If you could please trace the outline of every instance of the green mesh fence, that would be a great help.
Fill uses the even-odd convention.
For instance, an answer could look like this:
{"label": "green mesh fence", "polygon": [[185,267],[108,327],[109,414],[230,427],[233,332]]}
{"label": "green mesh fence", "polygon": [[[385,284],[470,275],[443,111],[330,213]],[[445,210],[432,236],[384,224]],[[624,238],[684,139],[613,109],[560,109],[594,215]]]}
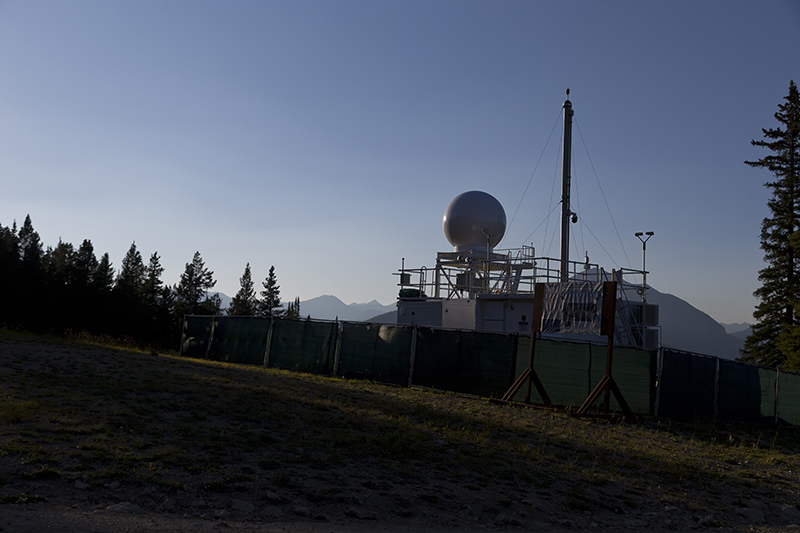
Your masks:
{"label": "green mesh fence", "polygon": [[213,316],[186,316],[183,323],[182,336],[180,355],[185,357],[205,359],[207,355],[213,320]]}
{"label": "green mesh fence", "polygon": [[359,378],[408,386],[409,382],[412,329],[407,327],[357,323],[344,323],[342,325],[337,374],[347,378]]}
{"label": "green mesh fence", "polygon": [[485,397],[502,397],[511,385],[515,378],[513,374],[515,350],[515,337],[507,334],[466,332],[462,332],[459,351],[457,392],[479,395]]}
{"label": "green mesh fence", "polygon": [[[656,353],[628,347],[614,347],[613,351],[611,375],[632,412],[644,415],[652,415],[654,411],[656,364]],[[601,380],[605,374],[607,354],[607,346],[599,345],[591,345],[591,371],[592,391]],[[610,408],[615,411],[621,411],[621,407],[615,396],[611,393]],[[595,405],[602,405],[602,398],[597,401]]]}
{"label": "green mesh fence", "polygon": [[270,323],[269,319],[262,318],[233,316],[231,317],[215,317],[213,323],[213,338],[208,351],[208,359],[234,363],[258,365],[263,364],[265,353]]}
{"label": "green mesh fence", "polygon": [[[605,345],[537,339],[534,357],[534,368],[553,404],[557,406],[577,408],[581,406],[605,375],[607,349]],[[629,407],[634,413],[647,415],[652,414],[655,394],[655,377],[656,358],[655,353],[631,348],[615,347],[612,360],[612,375]],[[530,337],[520,337],[518,343],[516,370],[515,376],[519,376],[528,367],[530,344]],[[531,391],[531,403],[538,404],[545,403],[533,385]],[[523,402],[528,390],[524,385],[515,395],[513,400]],[[609,407],[615,411],[621,411],[620,405],[612,393]],[[595,408],[602,408],[603,396],[594,403]]]}
{"label": "green mesh fence", "polygon": [[442,330],[420,327],[417,331],[417,340],[413,374],[413,384],[433,388],[488,397],[501,397],[513,382],[514,344],[511,335]]}
{"label": "green mesh fence", "polygon": [[778,421],[783,424],[800,425],[800,374],[789,373],[781,371],[779,374],[778,413]]}
{"label": "green mesh fence", "polygon": [[[591,391],[590,345],[585,343],[559,342],[547,339],[537,339],[535,345],[534,368],[545,389],[553,405],[565,407],[579,407],[585,400]],[[528,367],[530,346],[530,337],[519,337],[518,343],[515,379]],[[531,387],[531,402],[535,404],[544,404],[535,387]],[[526,390],[524,385],[514,397],[514,401],[524,401]]]}
{"label": "green mesh fence", "polygon": [[272,340],[267,361],[268,366],[273,367],[317,374],[332,374],[337,325],[333,323],[329,323],[294,320],[275,320],[273,326]]}
{"label": "green mesh fence", "polygon": [[658,416],[687,420],[695,419],[708,420],[714,420],[716,358],[700,356],[668,350],[663,350]]}
{"label": "green mesh fence", "polygon": [[775,419],[776,395],[776,370],[758,367],[738,362],[719,359],[718,407],[718,416],[720,420],[756,423],[773,423]]}
{"label": "green mesh fence", "polygon": [[[247,317],[186,316],[184,320],[180,352],[182,356],[261,365],[268,353],[267,364],[272,367],[322,374],[332,374],[336,363],[338,375],[371,379],[375,381],[407,385],[411,361],[413,331],[412,327],[353,323],[342,324],[340,333],[335,323],[275,319],[273,323],[271,346],[267,346],[270,320]],[[636,414],[653,414],[658,384],[658,416],[682,419],[718,419],[733,421],[800,425],[800,375],[704,356],[669,350],[662,352],[660,382],[656,383],[656,354],[628,348],[614,348],[612,374],[626,401]],[[501,397],[528,365],[530,338],[502,334],[446,330],[418,327],[412,381],[416,385],[488,397]],[[582,404],[605,374],[606,346],[539,338],[536,343],[534,367],[553,403],[558,406],[576,407]],[[524,402],[526,387],[522,387],[513,399]],[[544,403],[533,386],[530,401]],[[618,401],[612,395],[611,408],[619,411]]]}
{"label": "green mesh fence", "polygon": [[456,391],[457,379],[458,357],[460,338],[460,332],[422,327],[417,327],[417,341],[413,372],[413,384],[426,387],[452,391]]}

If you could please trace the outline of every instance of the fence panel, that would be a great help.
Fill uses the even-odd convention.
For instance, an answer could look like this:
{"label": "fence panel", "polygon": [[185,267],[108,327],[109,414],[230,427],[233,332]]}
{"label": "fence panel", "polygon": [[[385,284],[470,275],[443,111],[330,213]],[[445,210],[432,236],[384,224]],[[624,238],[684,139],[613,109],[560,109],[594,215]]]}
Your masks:
{"label": "fence panel", "polygon": [[337,327],[336,323],[275,319],[273,326],[272,342],[269,351],[268,366],[297,371],[320,374],[331,374],[333,369],[333,359]]}
{"label": "fence panel", "polygon": [[775,385],[776,381],[776,370],[758,367],[744,363],[719,359],[718,414],[720,420],[754,423],[774,423],[776,403]]}
{"label": "fence panel", "polygon": [[510,386],[513,381],[514,350],[513,337],[509,335],[460,331],[437,330],[430,328],[418,328],[416,352],[413,375],[413,384],[450,391],[489,397],[501,397]]}
{"label": "fence panel", "polygon": [[[656,353],[628,347],[614,347],[613,353],[611,374],[623,397],[632,411],[637,414],[648,415],[653,414],[654,408],[656,365]],[[592,391],[605,375],[607,355],[607,345],[590,345],[591,357],[591,373]],[[621,407],[612,393],[610,403],[610,408],[617,412],[621,411]],[[602,405],[601,399],[594,405]]]}
{"label": "fence panel", "polygon": [[213,316],[185,316],[183,324],[180,355],[185,357],[205,359],[208,351],[213,320]]}
{"label": "fence panel", "polygon": [[413,371],[413,384],[421,386],[451,391],[455,391],[457,382],[456,378],[458,367],[458,349],[460,341],[460,332],[455,331],[435,329],[426,327],[417,327],[417,339],[416,352]]}
{"label": "fence panel", "polygon": [[507,334],[466,332],[461,333],[457,363],[456,392],[498,398],[503,396],[515,379],[514,372],[515,337]]}
{"label": "fence panel", "polygon": [[208,359],[235,363],[257,365],[263,364],[270,321],[264,318],[231,316],[214,316],[213,338],[208,351]]}
{"label": "fence panel", "polygon": [[[656,353],[618,347],[614,351],[612,375],[633,412],[680,419],[719,419],[727,421],[800,425],[800,375],[668,349],[663,350],[658,413],[653,413],[656,391]],[[251,317],[186,316],[183,325],[180,354],[186,357],[203,358],[247,364],[261,364],[269,352],[268,366],[321,374],[332,374],[339,327],[334,323],[278,319],[274,320],[271,346],[266,347],[270,320]],[[412,383],[422,386],[489,397],[500,397],[527,366],[530,337],[418,327]],[[342,326],[338,368],[339,375],[402,385],[408,385],[413,328],[409,327],[345,322]],[[583,403],[605,373],[606,346],[582,342],[548,339],[538,339],[534,367],[555,406],[576,407]],[[513,398],[523,402],[526,390],[524,386]],[[534,386],[531,401],[542,403]],[[612,397],[612,409],[619,410],[618,402]]]}
{"label": "fence panel", "polygon": [[662,363],[662,373],[660,387],[659,416],[668,417],[685,420],[697,419],[704,420],[714,420],[716,362],[715,358],[664,349]]}
{"label": "fence panel", "polygon": [[358,323],[343,323],[342,328],[342,335],[339,354],[338,375],[348,378],[359,378],[407,386],[409,378],[412,330],[410,327],[394,326]]}
{"label": "fence panel", "polygon": [[[591,392],[591,364],[589,344],[543,339],[537,339],[535,348],[534,368],[554,406],[579,407]],[[515,379],[528,367],[530,344],[530,337],[519,337],[518,341]],[[544,403],[535,387],[531,387],[531,402],[539,404]],[[526,390],[524,385],[514,397],[514,401],[524,401]]]}
{"label": "fence panel", "polygon": [[778,421],[783,424],[800,425],[800,374],[790,373],[781,371],[779,375],[778,410]]}

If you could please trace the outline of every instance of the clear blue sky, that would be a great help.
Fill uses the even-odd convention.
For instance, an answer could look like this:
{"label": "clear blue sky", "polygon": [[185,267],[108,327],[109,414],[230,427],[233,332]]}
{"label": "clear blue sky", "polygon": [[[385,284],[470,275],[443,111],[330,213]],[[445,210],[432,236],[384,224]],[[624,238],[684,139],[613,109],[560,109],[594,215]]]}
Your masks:
{"label": "clear blue sky", "polygon": [[[546,144],[555,149],[544,155],[501,248],[532,242],[542,254],[558,255],[558,243],[549,244],[555,219],[528,237],[559,199],[553,185],[557,163],[558,133],[547,143],[569,86],[577,123],[574,174],[581,223],[573,226],[574,251],[606,266],[641,266],[641,246],[634,232],[655,231],[648,247],[648,282],[661,291],[678,295],[722,322],[751,321],[762,255],[759,246],[760,222],[766,214],[768,173],[741,163],[766,154],[749,144],[768,126],[792,79],[800,83],[800,5],[797,1],[609,2],[579,1],[159,1],[0,1],[0,223],[7,226],[29,214],[45,245],[91,239],[98,255],[108,251],[116,268],[133,240],[146,258],[156,250],[162,257],[165,283],[175,283],[197,249],[218,280],[216,289],[233,296],[248,261],[259,285],[274,264],[284,300],[334,294],[346,302],[394,302],[401,257],[408,266],[434,265],[436,252],[450,249],[442,231],[442,215],[452,197],[474,188],[495,195],[511,220]],[[597,186],[600,181],[620,238]]]}

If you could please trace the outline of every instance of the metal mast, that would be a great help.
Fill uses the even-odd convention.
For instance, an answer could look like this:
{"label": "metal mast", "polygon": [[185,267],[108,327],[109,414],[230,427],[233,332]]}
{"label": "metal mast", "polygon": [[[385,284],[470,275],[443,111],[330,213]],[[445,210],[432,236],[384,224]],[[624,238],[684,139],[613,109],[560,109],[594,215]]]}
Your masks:
{"label": "metal mast", "polygon": [[563,143],[562,180],[561,203],[560,276],[562,282],[568,281],[569,271],[569,225],[572,214],[570,206],[571,154],[572,124],[573,112],[571,103],[569,99],[569,89],[566,90],[567,98],[563,105]]}

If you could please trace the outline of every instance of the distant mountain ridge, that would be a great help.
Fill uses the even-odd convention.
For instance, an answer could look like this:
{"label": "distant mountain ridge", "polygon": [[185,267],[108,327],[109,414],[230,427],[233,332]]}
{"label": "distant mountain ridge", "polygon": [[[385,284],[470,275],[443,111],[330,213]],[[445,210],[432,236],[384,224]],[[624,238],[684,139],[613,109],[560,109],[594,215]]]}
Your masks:
{"label": "distant mountain ridge", "polygon": [[[338,319],[344,321],[367,321],[377,315],[392,312],[396,309],[395,304],[383,305],[376,300],[366,303],[356,303],[346,304],[334,295],[325,295],[300,302],[300,315],[302,319],[309,316],[313,319],[328,320]],[[221,309],[226,310],[231,304],[232,298],[224,293],[218,292],[212,292],[208,295],[219,295],[221,302]],[[284,309],[288,306],[288,302],[282,302]]]}
{"label": "distant mountain ridge", "polygon": [[743,339],[728,333],[723,325],[715,321],[712,317],[676,296],[658,291],[649,286],[647,293],[647,302],[659,305],[659,323],[662,331],[661,342],[663,346],[679,350],[718,357],[731,360],[739,357],[739,351],[743,345]]}
{"label": "distant mountain ridge", "polygon": [[730,324],[720,323],[725,329],[728,334],[735,334],[743,332],[751,329],[751,325],[747,323],[734,323]]}
{"label": "distant mountain ridge", "polygon": [[396,310],[395,304],[387,305],[380,304],[377,300],[373,300],[367,303],[356,303],[346,304],[335,296],[329,295],[325,295],[300,302],[300,315],[304,318],[310,315],[313,319],[333,320],[337,318],[342,321],[368,321],[375,316]]}

